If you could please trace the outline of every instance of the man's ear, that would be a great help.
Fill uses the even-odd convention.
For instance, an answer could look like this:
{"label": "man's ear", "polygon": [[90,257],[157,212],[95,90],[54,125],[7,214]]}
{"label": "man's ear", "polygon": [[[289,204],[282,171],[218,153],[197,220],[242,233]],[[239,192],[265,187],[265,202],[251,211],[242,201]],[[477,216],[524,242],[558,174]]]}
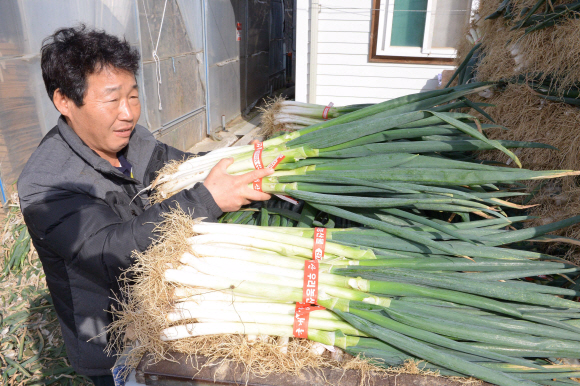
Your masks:
{"label": "man's ear", "polygon": [[56,89],[54,92],[53,97],[53,102],[56,108],[62,115],[66,117],[70,116],[71,110],[70,112],[71,103],[75,103],[63,94],[61,93],[60,89]]}

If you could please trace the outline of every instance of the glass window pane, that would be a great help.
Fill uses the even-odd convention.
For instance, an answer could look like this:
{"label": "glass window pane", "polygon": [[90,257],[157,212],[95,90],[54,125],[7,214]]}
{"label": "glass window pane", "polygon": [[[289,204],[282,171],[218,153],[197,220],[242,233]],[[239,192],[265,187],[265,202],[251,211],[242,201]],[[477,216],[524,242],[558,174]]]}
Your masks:
{"label": "glass window pane", "polygon": [[422,47],[425,26],[426,14],[428,0],[396,0],[394,6],[391,39],[390,46]]}
{"label": "glass window pane", "polygon": [[437,0],[437,5],[435,14],[433,18],[433,27],[432,48],[454,48],[459,40],[462,34],[470,14],[470,0]]}

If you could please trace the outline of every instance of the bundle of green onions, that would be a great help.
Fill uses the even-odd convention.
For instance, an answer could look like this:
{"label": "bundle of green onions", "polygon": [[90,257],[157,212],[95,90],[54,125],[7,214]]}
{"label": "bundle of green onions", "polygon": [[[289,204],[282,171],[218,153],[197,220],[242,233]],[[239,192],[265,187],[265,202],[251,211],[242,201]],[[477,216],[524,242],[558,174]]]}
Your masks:
{"label": "bundle of green onions", "polygon": [[[572,378],[580,376],[580,366],[552,364],[555,358],[580,358],[580,304],[560,296],[578,296],[577,291],[526,282],[517,279],[539,274],[573,274],[580,269],[542,254],[496,247],[511,241],[539,235],[580,220],[575,217],[572,221],[521,231],[505,231],[506,219],[481,220],[470,223],[440,225],[447,231],[490,243],[483,247],[471,248],[470,259],[454,257],[465,253],[468,243],[446,240],[453,237],[440,230],[419,224],[406,226],[408,231],[446,244],[454,251],[449,255],[433,250],[410,251],[410,246],[420,246],[375,230],[363,228],[327,229],[326,254],[320,264],[318,303],[327,309],[311,313],[308,325],[308,339],[342,349],[355,356],[361,354],[377,365],[386,367],[401,364],[408,359],[425,360],[427,368],[445,375],[473,376],[498,385],[565,385]],[[170,326],[161,333],[161,340],[172,341],[197,336],[220,334],[271,335],[292,338],[295,303],[301,302],[305,261],[311,258],[314,229],[305,228],[263,227],[225,224],[192,223],[193,237],[187,239],[189,250],[180,257],[180,267],[165,270],[164,279],[174,287],[174,308],[165,316]],[[511,223],[527,219],[519,217],[506,220]]]}
{"label": "bundle of green onions", "polygon": [[323,122],[328,119],[332,119],[368,106],[368,104],[353,105],[345,106],[335,106],[332,104],[325,106],[294,101],[281,98],[277,98],[267,103],[265,107],[259,109],[262,111],[261,126],[264,133],[270,134],[282,131],[295,131],[311,125]]}
{"label": "bundle of green onions", "polygon": [[[499,149],[507,154],[520,166],[519,160],[508,148],[523,147],[552,148],[541,143],[490,140],[481,132],[496,125],[482,125],[471,115],[449,111],[464,107],[482,108],[462,97],[468,94],[486,89],[491,85],[479,83],[410,95],[361,109],[334,119],[310,126],[298,131],[265,141],[262,161],[266,166],[280,155],[285,156],[274,175],[264,180],[267,192],[293,194],[290,190],[300,191],[296,185],[288,186],[278,184],[316,182],[337,187],[349,186],[353,192],[376,193],[383,191],[410,194],[442,193],[440,189],[407,185],[409,182],[422,185],[459,185],[472,187],[500,182],[511,183],[528,179],[553,178],[578,173],[570,171],[554,171],[536,172],[479,165],[472,162],[453,162],[448,158],[459,152],[492,149]],[[236,160],[228,169],[229,174],[241,174],[255,169],[252,159],[254,152],[252,145],[216,150],[204,156],[185,161],[175,172],[160,175],[152,185],[162,199],[204,180],[213,166],[223,158],[232,157]],[[444,152],[449,153],[447,159],[440,156]],[[314,188],[301,183],[300,188]],[[456,195],[466,197],[465,193]]]}

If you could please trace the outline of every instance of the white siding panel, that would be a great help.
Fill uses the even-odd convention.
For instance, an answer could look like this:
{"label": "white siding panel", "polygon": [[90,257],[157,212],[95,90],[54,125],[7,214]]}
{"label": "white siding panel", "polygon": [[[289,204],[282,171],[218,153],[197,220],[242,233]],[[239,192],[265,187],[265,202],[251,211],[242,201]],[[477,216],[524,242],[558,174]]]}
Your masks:
{"label": "white siding panel", "polygon": [[[376,98],[380,100],[385,100],[416,93],[420,91],[425,91],[434,90],[431,88],[420,89],[406,88],[375,88],[336,86],[324,86],[318,85],[316,88],[318,96],[324,96],[325,100],[334,96],[361,98]],[[360,102],[352,102],[356,104]],[[322,102],[323,104],[328,102]]]}
{"label": "white siding panel", "polygon": [[368,31],[362,32],[333,32],[319,31],[319,44],[326,43],[349,43],[364,44],[368,45],[370,37]]}
{"label": "white siding panel", "polygon": [[345,9],[328,9],[322,8],[322,12],[320,12],[319,16],[320,20],[331,20],[339,23],[349,21],[371,21],[372,17],[372,11],[369,9],[359,9],[355,10]]}
{"label": "white siding panel", "polygon": [[371,9],[373,1],[371,0],[318,0],[321,6],[322,12],[327,12],[336,10],[352,12],[363,12]]}
{"label": "white siding panel", "polygon": [[332,96],[318,95],[316,103],[322,105],[327,105],[331,102],[338,106],[343,106],[355,104],[374,104],[382,102],[386,100],[393,99],[397,97],[388,98],[384,99],[385,98],[360,97],[346,96],[343,97],[334,95]]}
{"label": "white siding panel", "polygon": [[363,32],[370,33],[370,21],[352,21],[341,23],[334,20],[322,19],[319,22],[319,31],[336,32]]}
{"label": "white siding panel", "polygon": [[436,78],[432,79],[428,79],[418,78],[412,79],[400,77],[383,78],[381,77],[355,77],[343,76],[321,75],[319,72],[317,79],[318,83],[318,87],[324,86],[345,87],[353,87],[367,89],[371,89],[378,88],[383,89],[387,88],[405,89],[420,90],[425,88],[434,89],[438,87],[438,81]]}
{"label": "white siding panel", "polygon": [[310,34],[309,31],[310,20],[309,1],[307,0],[296,0],[297,11],[296,28],[296,86],[295,99],[299,101],[306,102],[308,99],[308,89],[310,76],[309,71]]}
{"label": "white siding panel", "polygon": [[319,43],[319,47],[318,50],[319,54],[328,54],[351,55],[368,55],[369,47],[368,49],[368,44],[352,43]]}
{"label": "white siding panel", "polygon": [[352,55],[334,54],[319,54],[318,59],[318,64],[331,64],[354,65],[360,65],[365,66],[377,63],[368,63],[368,52],[365,54]]}

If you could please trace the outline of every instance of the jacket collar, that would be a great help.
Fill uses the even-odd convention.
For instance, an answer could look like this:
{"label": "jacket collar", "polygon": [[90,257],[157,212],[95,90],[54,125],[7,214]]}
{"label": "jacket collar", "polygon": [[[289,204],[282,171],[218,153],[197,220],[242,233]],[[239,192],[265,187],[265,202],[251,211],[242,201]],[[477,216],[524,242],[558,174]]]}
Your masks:
{"label": "jacket collar", "polygon": [[[96,170],[102,173],[112,174],[125,179],[134,180],[125,175],[87,146],[67,123],[65,117],[61,115],[57,123],[61,137],[65,140],[72,150],[88,164]],[[127,147],[126,157],[133,166],[135,179],[142,182],[147,165],[143,165],[144,162],[140,162],[143,154],[151,154],[156,144],[139,137],[137,132],[138,127],[132,132],[129,143]]]}
{"label": "jacket collar", "polygon": [[67,123],[65,117],[61,115],[58,120],[58,125],[61,136],[68,144],[74,152],[95,169],[101,172],[106,173],[122,174],[115,169],[109,162],[102,158],[93,150],[89,148]]}

